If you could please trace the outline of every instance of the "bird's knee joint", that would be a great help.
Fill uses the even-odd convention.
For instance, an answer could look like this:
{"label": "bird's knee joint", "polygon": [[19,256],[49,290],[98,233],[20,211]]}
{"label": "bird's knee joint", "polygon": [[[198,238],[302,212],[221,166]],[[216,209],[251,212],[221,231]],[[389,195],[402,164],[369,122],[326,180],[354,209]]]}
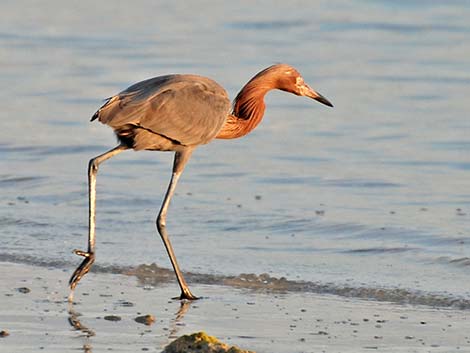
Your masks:
{"label": "bird's knee joint", "polygon": [[98,171],[98,167],[99,165],[96,161],[96,159],[91,159],[89,162],[89,172],[97,173],[96,172]]}
{"label": "bird's knee joint", "polygon": [[157,227],[157,228],[160,232],[160,230],[166,228],[166,223],[165,219],[159,216],[157,219],[156,223]]}

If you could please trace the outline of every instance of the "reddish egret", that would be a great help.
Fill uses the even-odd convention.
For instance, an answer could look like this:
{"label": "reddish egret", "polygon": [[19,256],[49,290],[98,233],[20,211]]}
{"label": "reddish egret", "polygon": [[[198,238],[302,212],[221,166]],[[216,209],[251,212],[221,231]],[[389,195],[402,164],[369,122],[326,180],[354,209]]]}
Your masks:
{"label": "reddish egret", "polygon": [[199,145],[206,144],[215,138],[230,139],[241,137],[249,133],[260,123],[265,111],[264,97],[268,91],[276,89],[311,98],[331,107],[333,106],[327,99],[307,85],[297,70],[287,64],[278,64],[269,67],[255,75],[241,90],[236,97],[230,111],[230,102],[226,91],[212,79],[195,75],[167,75],[149,79],[135,84],[109,99],[93,116],[91,120],[97,119],[113,128],[120,142],[118,146],[90,160],[88,169],[89,189],[89,231],[87,251],[75,250],[76,254],[84,257],[83,261],[74,272],[69,282],[71,289],[69,300],[73,301],[73,292],[78,282],[90,269],[95,259],[95,229],[96,177],[99,165],[103,162],[127,149],[165,151],[174,151],[175,155],[171,179],[156,221],[156,225],[170,259],[181,290],[180,299],[198,299],[191,292],[180,270],[166,230],[166,214],[180,176],[194,149]]}

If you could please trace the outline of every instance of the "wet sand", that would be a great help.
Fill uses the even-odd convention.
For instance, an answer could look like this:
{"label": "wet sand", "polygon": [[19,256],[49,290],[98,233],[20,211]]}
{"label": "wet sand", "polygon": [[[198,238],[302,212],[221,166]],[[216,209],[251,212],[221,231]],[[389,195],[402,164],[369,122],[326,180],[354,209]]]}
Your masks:
{"label": "wet sand", "polygon": [[[427,306],[410,306],[309,293],[290,294],[261,292],[217,285],[195,285],[191,287],[197,295],[203,296],[201,300],[183,305],[172,297],[178,294],[176,283],[142,287],[135,276],[95,273],[88,274],[77,289],[74,305],[69,306],[66,300],[68,294],[67,281],[72,269],[62,270],[7,263],[0,263],[0,275],[2,279],[0,309],[0,331],[5,330],[10,334],[0,338],[0,352],[36,352],[41,350],[49,352],[97,352],[108,351],[131,352],[141,351],[160,352],[167,344],[183,334],[204,331],[231,345],[259,352],[361,352],[365,351],[398,352],[470,352],[470,322],[467,311],[435,308]],[[156,321],[151,323],[135,319],[150,314]]]}

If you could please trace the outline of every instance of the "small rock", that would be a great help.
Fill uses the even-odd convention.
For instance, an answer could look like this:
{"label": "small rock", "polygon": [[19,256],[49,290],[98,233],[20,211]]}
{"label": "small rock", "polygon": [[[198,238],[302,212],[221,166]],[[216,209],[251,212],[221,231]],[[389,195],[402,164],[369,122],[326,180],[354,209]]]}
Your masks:
{"label": "small rock", "polygon": [[154,316],[149,314],[147,315],[139,316],[135,318],[135,321],[138,323],[144,324],[148,326],[152,325],[155,321],[156,321]]}
{"label": "small rock", "polygon": [[24,294],[30,293],[32,291],[29,288],[25,287],[19,287],[21,288],[17,288],[17,291]]}
{"label": "small rock", "polygon": [[320,335],[329,335],[329,333],[325,331],[319,331],[315,334]]}
{"label": "small rock", "polygon": [[112,315],[106,315],[108,316],[104,316],[104,319],[108,321],[120,321],[121,319],[121,317],[120,316]]}
{"label": "small rock", "polygon": [[120,300],[116,303],[119,305],[125,307],[133,307],[134,305],[135,304],[129,301],[124,300]]}

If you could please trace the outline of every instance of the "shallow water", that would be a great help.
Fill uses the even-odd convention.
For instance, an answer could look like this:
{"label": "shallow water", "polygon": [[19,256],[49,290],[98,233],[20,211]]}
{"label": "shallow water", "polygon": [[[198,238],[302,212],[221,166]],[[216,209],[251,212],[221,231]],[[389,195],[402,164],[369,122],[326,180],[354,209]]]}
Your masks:
{"label": "shallow water", "polygon": [[[432,2],[342,1],[271,3],[200,3],[201,12],[187,7],[184,3],[139,1],[120,5],[83,1],[72,6],[56,1],[33,3],[18,1],[4,4],[0,16],[0,77],[2,81],[1,110],[0,230],[2,239],[0,259],[73,269],[80,261],[70,250],[85,247],[87,227],[86,161],[116,145],[111,129],[88,120],[104,99],[141,79],[173,72],[195,73],[214,77],[234,97],[241,86],[255,73],[274,62],[287,62],[299,68],[306,81],[336,104],[334,109],[281,92],[269,93],[264,123],[243,140],[217,141],[197,149],[183,176],[168,216],[169,232],[182,268],[209,278],[268,273],[273,278],[285,277],[289,283],[305,282],[330,288],[339,295],[341,288],[358,288],[445,298],[450,306],[457,300],[470,301],[468,274],[470,263],[470,131],[468,89],[470,85],[469,3],[464,1]],[[98,176],[97,265],[117,269],[154,262],[163,267],[170,266],[153,222],[168,182],[172,157],[170,153],[126,152],[103,165]]]}

